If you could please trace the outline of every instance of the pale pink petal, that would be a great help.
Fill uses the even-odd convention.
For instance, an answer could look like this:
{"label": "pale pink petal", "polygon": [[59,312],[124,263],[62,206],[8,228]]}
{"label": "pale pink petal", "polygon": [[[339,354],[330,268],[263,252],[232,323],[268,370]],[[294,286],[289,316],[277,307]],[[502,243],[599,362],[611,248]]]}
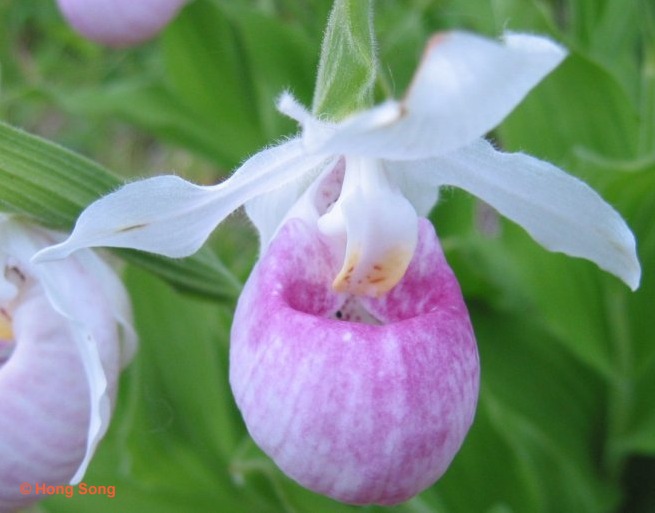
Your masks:
{"label": "pale pink petal", "polygon": [[[331,275],[338,266],[321,235],[300,220],[291,220],[284,226],[254,270],[239,301],[232,329],[230,378],[234,393],[252,437],[288,475],[307,488],[345,502],[391,504],[405,501],[433,483],[443,474],[461,445],[474,416],[478,387],[478,357],[468,314],[455,279],[445,261],[431,225],[422,220],[416,255],[397,291],[385,301],[370,300],[378,314],[391,321],[382,325],[347,322],[334,319],[349,298],[331,291]],[[429,290],[425,298],[418,296]]]}
{"label": "pale pink petal", "polygon": [[[13,315],[13,328],[15,339],[15,349],[9,358],[0,368],[0,510],[5,511],[42,499],[34,494],[21,495],[19,485],[23,483],[67,484],[76,473],[88,452],[90,398],[88,381],[75,338],[74,327],[65,319],[55,312],[38,284],[34,284],[25,294]],[[79,289],[80,301],[86,302],[87,321],[94,335],[107,380],[107,397],[110,402],[114,399],[119,367],[119,342],[115,325],[102,300],[82,285]]]}
{"label": "pale pink petal", "polygon": [[83,252],[64,261],[42,265],[30,263],[30,258],[37,249],[61,239],[61,235],[31,226],[7,217],[0,217],[0,253],[5,255],[2,269],[6,279],[19,293],[0,304],[10,321],[12,334],[9,349],[0,361],[0,431],[4,434],[0,441],[0,510],[4,511],[43,498],[35,494],[20,495],[20,482],[62,484],[81,479],[100,439],[108,427],[120,367],[131,355],[123,356],[123,351],[133,352],[134,343],[127,296],[116,276],[106,277],[111,271],[105,264],[97,265],[96,256]]}

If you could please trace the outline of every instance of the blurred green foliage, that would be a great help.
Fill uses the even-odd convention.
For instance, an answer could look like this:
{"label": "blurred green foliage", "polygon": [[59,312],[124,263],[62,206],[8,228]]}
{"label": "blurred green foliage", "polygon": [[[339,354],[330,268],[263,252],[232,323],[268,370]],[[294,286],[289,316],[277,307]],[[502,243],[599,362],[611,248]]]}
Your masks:
{"label": "blurred green foliage", "polygon": [[[288,480],[251,442],[232,401],[227,378],[227,352],[233,297],[214,302],[181,293],[142,269],[128,266],[125,277],[132,295],[141,344],[137,358],[125,373],[113,424],[84,481],[117,486],[116,497],[53,497],[40,505],[47,512],[167,512],[198,511],[322,513],[360,510],[423,513],[515,512],[642,513],[655,511],[655,158],[655,6],[647,0],[380,0],[374,3],[379,55],[375,95],[400,95],[408,83],[426,39],[435,31],[461,27],[494,36],[505,30],[545,33],[568,46],[571,55],[491,136],[499,146],[544,158],[583,178],[622,213],[636,234],[644,274],[641,287],[635,294],[591,264],[546,252],[515,226],[501,219],[495,230],[486,229],[481,216],[494,216],[474,199],[458,191],[445,191],[432,217],[467,299],[479,342],[482,364],[481,396],[476,421],[458,457],[442,480],[417,498],[394,508],[354,508],[313,494]],[[132,50],[107,50],[81,39],[69,30],[50,1],[17,0],[0,3],[1,119],[78,151],[126,178],[173,171],[204,184],[218,181],[248,155],[296,130],[292,122],[274,112],[274,99],[286,88],[310,106],[323,36],[331,4],[328,0],[194,0],[158,39]],[[243,281],[257,256],[255,235],[242,215],[234,216],[216,232],[211,255]]]}

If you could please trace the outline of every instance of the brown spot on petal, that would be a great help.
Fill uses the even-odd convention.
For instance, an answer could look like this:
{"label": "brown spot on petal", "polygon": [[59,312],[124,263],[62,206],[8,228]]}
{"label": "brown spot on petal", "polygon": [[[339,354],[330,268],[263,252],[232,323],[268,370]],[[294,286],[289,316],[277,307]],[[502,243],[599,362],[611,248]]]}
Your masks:
{"label": "brown spot on petal", "polygon": [[16,281],[24,283],[27,279],[25,275],[17,266],[12,266],[7,268],[5,272],[5,276],[11,281],[16,282]]}
{"label": "brown spot on petal", "polygon": [[345,292],[349,290],[349,286],[355,269],[360,259],[360,251],[352,251],[347,257],[347,259],[342,268],[334,280],[332,286],[336,292]]}
{"label": "brown spot on petal", "polygon": [[116,233],[123,233],[143,228],[148,226],[148,223],[140,223],[142,224],[137,224],[125,227],[117,230]]}

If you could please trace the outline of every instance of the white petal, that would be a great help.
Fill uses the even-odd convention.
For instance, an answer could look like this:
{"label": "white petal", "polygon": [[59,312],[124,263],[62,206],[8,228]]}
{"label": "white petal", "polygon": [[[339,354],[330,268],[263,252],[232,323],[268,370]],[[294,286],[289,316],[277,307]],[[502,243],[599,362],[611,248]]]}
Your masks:
{"label": "white petal", "polygon": [[308,225],[315,225],[319,219],[338,198],[342,188],[345,165],[345,159],[338,157],[323,162],[311,172],[280,188],[253,199],[246,203],[246,211],[260,232],[261,252],[263,253],[280,228],[290,219],[303,219]]}
{"label": "white petal", "polygon": [[338,151],[332,152],[328,147],[325,152],[323,147],[325,142],[333,137],[340,126],[337,124],[314,118],[311,114],[289,91],[285,91],[279,97],[276,104],[278,111],[290,118],[298,122],[303,128],[302,138],[303,144],[310,153],[321,153],[327,156],[331,153],[339,153]]}
{"label": "white petal", "polygon": [[297,205],[298,201],[317,180],[317,175],[321,172],[322,164],[300,176],[275,190],[269,191],[246,202],[245,211],[258,230],[260,238],[260,247],[263,252],[289,215],[291,210],[295,210],[295,217],[301,217],[309,221],[310,218],[318,218],[310,213],[303,215],[293,208]]}
{"label": "white petal", "polygon": [[346,292],[358,295],[379,296],[393,288],[403,276],[413,256],[418,236],[418,219],[413,207],[401,193],[387,178],[385,172],[379,165],[378,161],[353,157],[346,160],[346,173],[341,195],[332,209],[319,219],[319,229],[328,236],[345,239],[345,256],[342,267],[332,285],[337,292]]}
{"label": "white petal", "polygon": [[411,173],[419,180],[429,180],[435,185],[450,185],[460,187],[475,195],[524,228],[535,240],[548,249],[591,260],[603,269],[619,277],[634,290],[639,286],[641,270],[636,253],[636,243],[632,233],[618,213],[587,185],[550,164],[524,154],[508,154],[496,151],[488,142],[481,140],[469,147],[447,156],[414,163],[396,163],[396,171]]}
{"label": "white petal", "polygon": [[[79,278],[78,273],[73,268],[70,261],[44,263],[38,266],[39,277],[49,301],[55,310],[70,323],[70,330],[82,362],[89,386],[90,400],[90,418],[87,441],[87,448],[83,459],[71,482],[76,484],[82,478],[98,444],[104,435],[109,425],[111,414],[111,400],[109,394],[108,383],[98,347],[99,342],[93,332],[88,326],[89,321],[75,296],[75,291],[70,285],[72,281]],[[98,314],[92,311],[92,315]],[[101,290],[96,293],[101,294]]]}
{"label": "white petal", "polygon": [[[7,279],[4,275],[0,275],[0,303],[9,303],[18,294],[18,290],[16,286]],[[0,269],[6,269],[6,260],[0,253]]]}
{"label": "white petal", "polygon": [[415,178],[414,174],[394,171],[395,162],[387,161],[382,161],[382,167],[389,171],[385,174],[391,183],[400,190],[402,194],[411,204],[419,217],[427,217],[433,207],[437,204],[439,197],[439,188],[428,184],[427,187],[424,182]]}
{"label": "white petal", "polygon": [[123,368],[132,360],[136,350],[138,338],[133,324],[131,304],[127,291],[119,277],[113,269],[92,250],[84,250],[77,253],[75,257],[96,281],[98,288],[97,293],[102,295],[106,300],[110,313],[121,328],[121,342],[120,363]]}
{"label": "white petal", "polygon": [[316,137],[315,120],[305,120],[304,125],[313,138],[305,140],[309,150],[316,151],[404,160],[437,156],[469,144],[499,124],[543,78],[559,64],[566,54],[562,47],[545,38],[528,35],[507,35],[502,43],[464,32],[451,32],[434,36],[427,45],[422,62],[403,101],[389,101],[343,121],[331,132],[322,131],[322,137]]}
{"label": "white petal", "polygon": [[35,256],[35,261],[63,258],[81,248],[102,246],[131,248],[157,253],[174,258],[188,256],[199,249],[217,225],[231,213],[251,198],[277,188],[311,169],[319,159],[311,160],[303,156],[300,142],[293,140],[276,147],[262,151],[248,160],[226,181],[214,186],[200,186],[187,182],[176,176],[161,176],[131,183],[93,203],[82,212],[70,237],[64,243],[45,249]]}

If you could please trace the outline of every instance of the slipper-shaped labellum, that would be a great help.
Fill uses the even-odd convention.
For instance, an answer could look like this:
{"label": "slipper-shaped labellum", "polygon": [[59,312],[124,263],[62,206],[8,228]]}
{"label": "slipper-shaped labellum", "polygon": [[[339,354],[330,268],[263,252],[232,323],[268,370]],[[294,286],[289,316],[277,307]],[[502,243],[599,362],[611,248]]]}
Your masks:
{"label": "slipper-shaped labellum", "polygon": [[[0,434],[0,511],[12,511],[43,498],[34,492],[35,486],[75,483],[81,479],[98,442],[106,431],[114,402],[119,371],[133,353],[135,339],[130,323],[130,311],[126,293],[111,269],[88,249],[66,260],[33,265],[29,260],[36,251],[61,239],[60,236],[0,215]],[[20,487],[23,482],[32,487],[31,491]]]}
{"label": "slipper-shaped labellum", "polygon": [[112,47],[127,47],[143,42],[153,37],[171,21],[188,0],[56,0],[60,10],[70,25],[80,34],[90,40]]}
{"label": "slipper-shaped labellum", "polygon": [[479,371],[475,339],[457,281],[447,264],[431,224],[426,220],[420,220],[418,244],[406,273],[392,291],[378,299],[339,293],[332,288],[332,278],[341,263],[334,259],[327,240],[317,230],[299,219],[293,219],[284,226],[252,273],[241,296],[234,319],[231,342],[231,382],[236,399],[252,437],[288,475],[310,489],[345,502],[360,504],[392,504],[407,500],[440,478],[460,447],[472,421],[477,400]]}

